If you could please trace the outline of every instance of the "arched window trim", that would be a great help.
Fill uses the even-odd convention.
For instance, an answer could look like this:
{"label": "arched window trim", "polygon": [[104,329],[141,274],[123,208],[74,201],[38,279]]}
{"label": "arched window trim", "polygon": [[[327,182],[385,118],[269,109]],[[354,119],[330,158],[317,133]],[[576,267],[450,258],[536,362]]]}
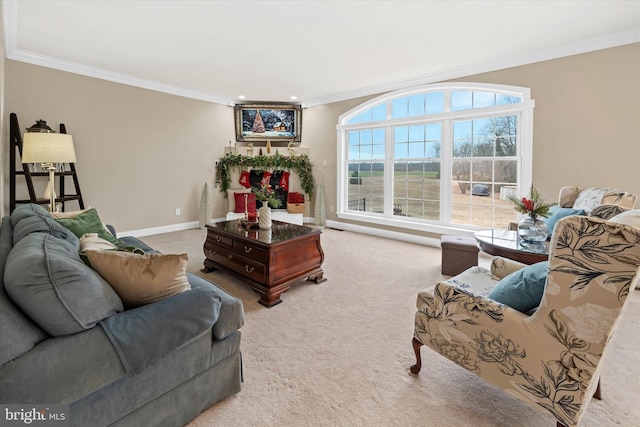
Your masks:
{"label": "arched window trim", "polygon": [[[506,113],[513,112],[520,116],[519,132],[518,177],[518,194],[523,193],[522,189],[528,189],[532,182],[533,132],[533,109],[536,103],[531,98],[530,88],[514,86],[483,83],[463,82],[450,82],[424,85],[383,94],[364,102],[339,116],[337,129],[337,200],[336,213],[338,218],[382,225],[436,233],[451,233],[465,235],[470,235],[479,227],[469,226],[456,226],[426,223],[405,217],[397,217],[368,212],[354,212],[347,209],[346,181],[349,177],[347,170],[347,131],[375,127],[384,127],[428,121],[454,120],[460,118],[471,118],[494,112]],[[448,111],[449,101],[445,98],[445,111],[441,113],[391,119],[391,106],[394,99],[425,93],[444,91],[445,97],[449,98],[451,92],[460,90],[481,91],[491,92],[521,97],[522,102],[517,104],[505,104],[496,106],[456,111]],[[386,119],[384,120],[347,124],[349,120],[365,111],[382,103],[386,103]],[[448,197],[444,197],[441,203],[449,203]],[[451,161],[445,155],[441,161]],[[450,215],[448,206],[443,212]],[[388,156],[384,164],[391,163]]]}

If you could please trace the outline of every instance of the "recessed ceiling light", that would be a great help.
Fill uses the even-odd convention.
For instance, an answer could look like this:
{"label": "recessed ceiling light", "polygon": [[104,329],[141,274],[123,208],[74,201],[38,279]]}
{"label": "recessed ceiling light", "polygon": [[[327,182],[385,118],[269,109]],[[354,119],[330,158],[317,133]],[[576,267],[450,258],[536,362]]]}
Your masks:
{"label": "recessed ceiling light", "polygon": [[290,99],[292,100],[296,100],[297,98],[297,96],[291,96]]}
{"label": "recessed ceiling light", "polygon": [[239,94],[238,99],[245,99],[245,96],[244,95],[240,95]]}

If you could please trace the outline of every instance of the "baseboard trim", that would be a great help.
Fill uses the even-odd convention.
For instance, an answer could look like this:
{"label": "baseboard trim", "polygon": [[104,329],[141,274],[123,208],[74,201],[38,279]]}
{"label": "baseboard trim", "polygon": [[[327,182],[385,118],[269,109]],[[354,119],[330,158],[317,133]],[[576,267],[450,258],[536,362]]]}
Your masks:
{"label": "baseboard trim", "polygon": [[195,222],[190,222],[157,227],[148,228],[128,231],[117,232],[118,236],[126,236],[139,237],[166,233],[191,229],[198,228],[200,223],[197,221],[193,221]]}
{"label": "baseboard trim", "polygon": [[404,233],[369,227],[345,223],[337,221],[327,220],[326,223],[326,227],[342,230],[349,231],[402,241],[440,248],[440,241],[437,239],[424,236],[420,236]]}

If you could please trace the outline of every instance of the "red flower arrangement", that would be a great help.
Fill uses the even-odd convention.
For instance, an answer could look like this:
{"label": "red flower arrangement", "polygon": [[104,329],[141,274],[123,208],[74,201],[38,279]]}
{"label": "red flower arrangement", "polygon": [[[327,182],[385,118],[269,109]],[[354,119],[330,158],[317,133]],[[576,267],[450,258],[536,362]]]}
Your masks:
{"label": "red flower arrangement", "polygon": [[529,198],[525,197],[519,198],[515,196],[509,196],[509,200],[515,204],[515,210],[521,213],[529,215],[531,218],[535,219],[539,216],[546,217],[548,216],[550,207],[555,204],[545,204],[539,192],[532,186],[530,192]]}

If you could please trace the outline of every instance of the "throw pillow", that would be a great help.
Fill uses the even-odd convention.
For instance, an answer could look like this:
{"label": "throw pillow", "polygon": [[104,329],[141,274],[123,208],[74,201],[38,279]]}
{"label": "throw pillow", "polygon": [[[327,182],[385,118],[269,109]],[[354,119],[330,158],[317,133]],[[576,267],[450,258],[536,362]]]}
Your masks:
{"label": "throw pillow", "polygon": [[63,218],[57,219],[58,222],[70,230],[79,238],[88,233],[97,233],[99,237],[106,240],[119,247],[125,245],[122,241],[116,238],[104,227],[96,209],[93,208],[79,214],[73,218]]}
{"label": "throw pillow", "polygon": [[245,213],[245,195],[247,195],[247,212],[256,212],[256,197],[254,193],[234,193],[235,203],[235,208],[234,212],[239,213]]}
{"label": "throw pillow", "polygon": [[229,204],[228,212],[235,212],[236,207],[235,202],[235,194],[238,193],[242,194],[245,193],[251,193],[251,189],[243,189],[241,190],[228,190],[227,193],[227,197]]}
{"label": "throw pillow", "polygon": [[142,255],[128,252],[116,251],[97,251],[89,250],[85,253],[94,269],[106,280],[120,297],[127,309],[155,302],[191,289],[186,273],[188,258],[187,254],[176,255],[172,254],[149,253]]}
{"label": "throw pillow", "polygon": [[526,313],[538,307],[542,298],[546,284],[546,279],[548,267],[548,261],[545,261],[530,265],[508,275],[498,282],[489,294],[489,298],[506,305],[521,312]]}
{"label": "throw pillow", "polygon": [[92,208],[91,207],[84,209],[75,211],[59,212],[50,212],[49,214],[55,218],[55,219],[66,218],[74,218],[78,216],[80,214],[87,212],[87,211]]}
{"label": "throw pillow", "polygon": [[88,233],[79,238],[80,246],[80,251],[83,252],[87,250],[113,250],[118,248],[115,245],[108,241],[99,237],[97,233]]}
{"label": "throw pillow", "polygon": [[562,207],[555,205],[550,208],[549,212],[549,216],[541,219],[547,224],[549,236],[551,236],[555,227],[556,223],[561,219],[567,216],[576,215],[584,215],[585,211],[582,209],[578,209]]}
{"label": "throw pillow", "polygon": [[640,229],[640,209],[633,209],[619,214],[610,219],[609,221],[621,224],[632,226]]}
{"label": "throw pillow", "polygon": [[14,246],[7,259],[4,280],[5,288],[10,297],[31,319],[52,336],[63,336],[73,334],[93,327],[97,322],[123,310],[122,302],[110,286],[93,270],[82,262],[74,244],[63,239],[44,233],[31,233]]}

